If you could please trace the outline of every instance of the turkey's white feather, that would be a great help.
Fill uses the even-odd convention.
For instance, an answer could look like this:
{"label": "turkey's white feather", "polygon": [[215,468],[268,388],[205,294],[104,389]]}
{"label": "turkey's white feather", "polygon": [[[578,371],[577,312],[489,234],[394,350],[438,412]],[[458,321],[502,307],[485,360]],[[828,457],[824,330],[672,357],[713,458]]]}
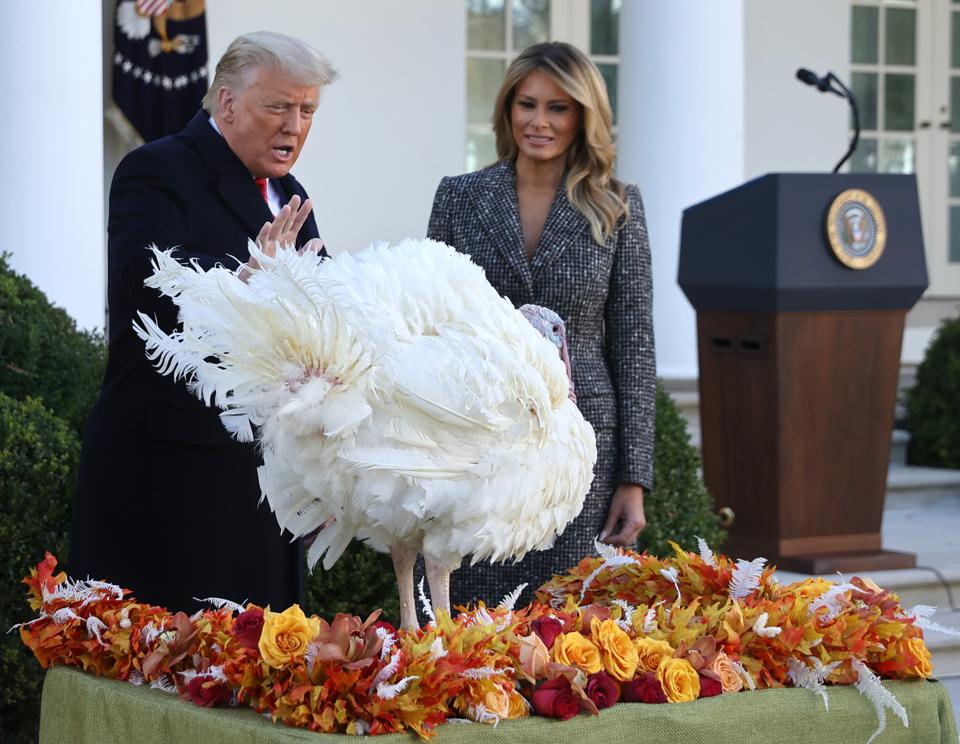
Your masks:
{"label": "turkey's white feather", "polygon": [[322,529],[308,552],[309,563],[331,567],[352,539],[362,539],[379,551],[401,542],[453,569],[468,554],[473,561],[519,559],[529,551],[548,548],[580,510],[592,480],[596,451],[594,433],[568,396],[568,379],[556,348],[488,284],[481,269],[449,247],[432,241],[408,241],[393,247],[382,245],[324,260],[311,253],[279,248],[271,258],[251,243],[250,252],[260,265],[244,283],[236,270],[181,265],[169,252],[153,251],[155,273],[146,281],[177,304],[182,327],[168,334],[143,313],[134,326],[160,372],[185,379],[196,396],[222,409],[221,422],[240,441],[257,439],[265,461],[258,474],[263,495],[281,526],[298,536]]}

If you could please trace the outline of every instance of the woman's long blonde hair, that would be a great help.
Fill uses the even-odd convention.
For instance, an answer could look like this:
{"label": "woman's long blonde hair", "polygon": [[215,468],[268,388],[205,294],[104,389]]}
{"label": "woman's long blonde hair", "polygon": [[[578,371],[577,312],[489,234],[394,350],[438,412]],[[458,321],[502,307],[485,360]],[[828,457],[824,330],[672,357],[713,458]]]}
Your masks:
{"label": "woman's long blonde hair", "polygon": [[517,158],[518,148],[513,136],[510,117],[515,92],[521,81],[534,70],[541,70],[547,74],[581,107],[582,117],[581,128],[567,152],[566,162],[567,170],[566,191],[569,202],[587,218],[595,241],[601,244],[613,233],[619,220],[628,214],[628,206],[623,185],[613,176],[615,149],[612,136],[612,114],[604,81],[596,66],[578,48],[563,42],[547,42],[528,47],[509,65],[497,97],[493,117],[497,154],[501,160]]}

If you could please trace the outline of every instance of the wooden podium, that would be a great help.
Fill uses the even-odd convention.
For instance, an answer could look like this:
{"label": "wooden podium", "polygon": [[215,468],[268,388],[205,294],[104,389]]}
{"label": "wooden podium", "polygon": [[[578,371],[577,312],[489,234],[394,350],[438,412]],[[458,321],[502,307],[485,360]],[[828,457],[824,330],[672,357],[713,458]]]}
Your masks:
{"label": "wooden podium", "polygon": [[[685,210],[682,223],[679,283],[697,313],[701,428],[705,483],[719,506],[733,510],[725,552],[737,557],[764,556],[784,569],[815,574],[914,567],[915,555],[882,550],[881,529],[905,315],[927,287],[916,180],[912,175],[769,174]],[[841,261],[875,264],[854,269]]]}

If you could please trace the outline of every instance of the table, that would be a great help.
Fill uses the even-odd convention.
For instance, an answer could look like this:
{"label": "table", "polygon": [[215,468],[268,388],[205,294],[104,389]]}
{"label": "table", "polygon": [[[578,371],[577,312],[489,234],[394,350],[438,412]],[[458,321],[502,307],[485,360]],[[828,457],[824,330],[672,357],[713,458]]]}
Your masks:
{"label": "table", "polygon": [[[873,706],[852,687],[830,687],[828,712],[819,696],[806,690],[776,689],[725,695],[681,704],[621,704],[600,712],[598,717],[581,715],[565,723],[536,717],[502,722],[496,727],[478,724],[448,723],[438,729],[435,744],[479,744],[520,741],[536,744],[582,744],[586,742],[663,742],[667,744],[773,744],[803,742],[814,744],[864,744],[878,725]],[[93,676],[71,668],[57,667],[48,671],[43,689],[40,744],[61,744],[83,742],[91,744],[185,742],[208,744],[284,744],[307,741],[317,744],[346,744],[346,736],[314,733],[277,724],[247,708],[204,709],[179,699],[176,695]],[[884,682],[909,713],[909,729],[888,711],[886,730],[874,743],[957,744],[956,723],[945,686],[935,681]],[[419,739],[411,733],[376,737],[378,744],[411,744]]]}

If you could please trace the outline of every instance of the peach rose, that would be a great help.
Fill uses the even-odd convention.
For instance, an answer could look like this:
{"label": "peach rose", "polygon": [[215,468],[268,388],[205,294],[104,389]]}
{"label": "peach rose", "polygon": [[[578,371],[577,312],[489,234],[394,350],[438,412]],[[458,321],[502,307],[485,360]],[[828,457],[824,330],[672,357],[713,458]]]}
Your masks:
{"label": "peach rose", "polygon": [[592,640],[600,648],[604,668],[615,679],[621,681],[628,681],[632,679],[637,669],[639,658],[638,652],[629,636],[618,625],[613,619],[601,621],[595,617],[591,623]]}
{"label": "peach rose", "polygon": [[509,718],[510,706],[510,693],[498,684],[484,694],[483,704],[487,711],[495,715],[501,719]]}
{"label": "peach rose", "polygon": [[720,652],[715,655],[706,669],[716,679],[720,682],[724,693],[737,692],[741,690],[744,684],[743,679],[739,672],[734,666],[730,658],[724,652]]}
{"label": "peach rose", "polygon": [[663,660],[656,672],[656,676],[669,702],[686,702],[698,699],[700,692],[700,682],[698,672],[684,659],[667,658]]}
{"label": "peach rose", "polygon": [[645,637],[640,637],[633,642],[638,654],[638,669],[642,672],[656,672],[660,665],[663,659],[672,657],[676,650],[665,641],[657,640]]}
{"label": "peach rose", "polygon": [[264,610],[264,622],[258,644],[259,650],[264,661],[273,668],[281,668],[305,654],[308,643],[320,633],[320,623],[316,617],[307,618],[297,603],[280,613],[272,612],[268,609]]}
{"label": "peach rose", "polygon": [[547,677],[547,671],[550,660],[550,653],[543,641],[536,633],[532,633],[528,636],[519,638],[519,658],[521,669],[531,680]]}
{"label": "peach rose", "polygon": [[600,671],[603,667],[600,651],[592,641],[577,631],[558,635],[553,646],[554,660],[562,664],[579,668],[589,673]]}

